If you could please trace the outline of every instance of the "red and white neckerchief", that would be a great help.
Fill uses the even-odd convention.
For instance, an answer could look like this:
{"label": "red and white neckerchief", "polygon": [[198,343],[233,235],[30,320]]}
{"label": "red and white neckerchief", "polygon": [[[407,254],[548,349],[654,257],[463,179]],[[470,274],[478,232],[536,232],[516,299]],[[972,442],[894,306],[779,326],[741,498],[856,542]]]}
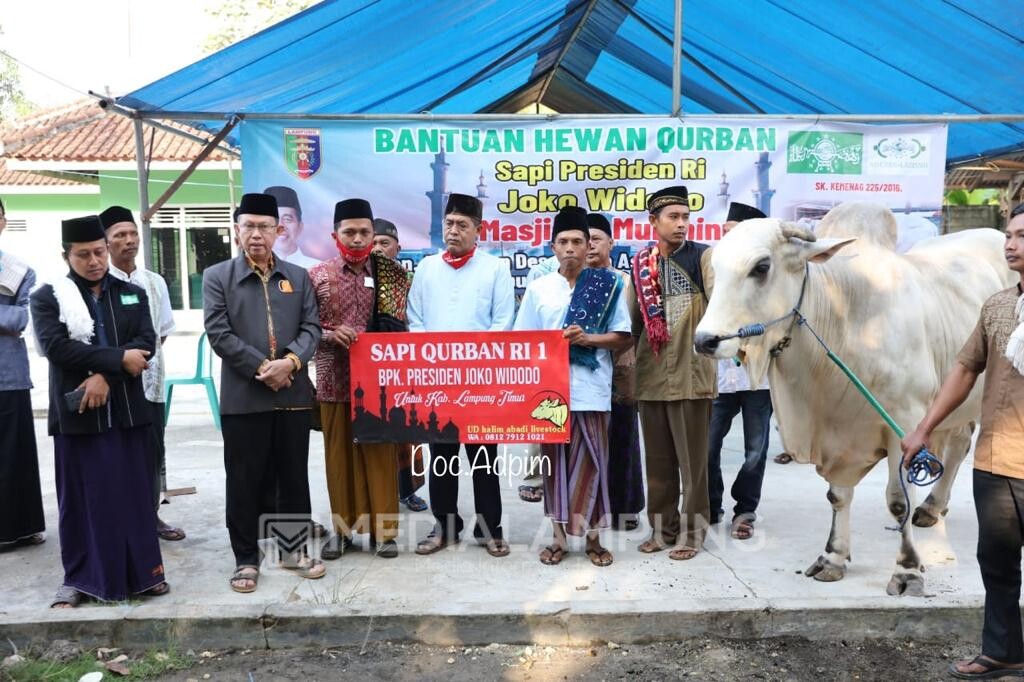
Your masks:
{"label": "red and white neckerchief", "polygon": [[443,252],[442,257],[445,263],[446,263],[456,270],[462,267],[472,258],[476,250],[475,245],[471,250],[462,256],[456,257],[452,256],[447,250]]}

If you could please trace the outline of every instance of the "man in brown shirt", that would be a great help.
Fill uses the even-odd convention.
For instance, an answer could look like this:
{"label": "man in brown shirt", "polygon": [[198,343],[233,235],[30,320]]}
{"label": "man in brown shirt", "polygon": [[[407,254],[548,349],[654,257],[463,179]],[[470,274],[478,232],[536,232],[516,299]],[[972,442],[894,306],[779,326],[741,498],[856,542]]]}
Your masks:
{"label": "man in brown shirt", "polygon": [[[641,552],[653,553],[671,546],[670,558],[680,560],[692,559],[702,548],[710,514],[707,459],[711,403],[717,392],[715,360],[694,353],[694,331],[705,311],[713,282],[709,247],[687,240],[690,210],[685,186],[663,188],[648,198],[649,219],[658,236],[658,245],[641,250],[634,259],[631,309],[636,350],[636,395],[646,450],[648,515],[653,535],[638,547]],[[683,489],[683,507],[680,515],[680,481]]]}
{"label": "man in brown shirt", "polygon": [[[334,560],[353,544],[352,533],[369,533],[374,551],[382,558],[397,557],[398,513],[398,446],[393,443],[354,443],[349,346],[372,325],[375,302],[389,302],[399,311],[403,322],[409,282],[397,261],[372,252],[374,231],[371,205],[364,199],[347,199],[336,204],[334,216],[334,237],[340,256],[312,267],[309,272],[317,300],[323,336],[315,355],[317,371],[317,390],[325,448],[325,467],[335,535],[322,551],[323,559]],[[375,393],[377,387],[356,386],[357,397],[368,391]],[[387,419],[381,404],[379,419]]]}
{"label": "man in brown shirt", "polygon": [[905,465],[926,444],[933,430],[968,397],[980,373],[985,372],[982,402],[981,430],[975,450],[973,487],[979,527],[977,555],[986,593],[981,656],[950,665],[950,674],[961,679],[977,679],[1024,673],[1024,649],[1019,602],[1021,587],[1021,548],[1024,541],[1024,373],[1024,358],[1008,359],[1008,344],[1015,329],[1024,325],[1017,307],[1024,292],[1024,203],[1012,210],[1006,231],[1005,255],[1009,268],[1022,276],[1018,285],[994,294],[983,306],[978,324],[957,357],[957,361],[923,420],[902,442]]}

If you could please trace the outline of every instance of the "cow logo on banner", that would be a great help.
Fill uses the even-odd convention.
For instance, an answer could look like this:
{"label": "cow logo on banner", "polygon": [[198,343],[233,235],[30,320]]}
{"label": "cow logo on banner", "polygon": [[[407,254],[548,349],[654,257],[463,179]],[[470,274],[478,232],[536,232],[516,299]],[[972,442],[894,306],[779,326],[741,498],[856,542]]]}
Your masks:
{"label": "cow logo on banner", "polygon": [[300,179],[307,180],[313,177],[321,168],[321,130],[317,128],[284,128],[285,152],[285,162],[289,171]]}

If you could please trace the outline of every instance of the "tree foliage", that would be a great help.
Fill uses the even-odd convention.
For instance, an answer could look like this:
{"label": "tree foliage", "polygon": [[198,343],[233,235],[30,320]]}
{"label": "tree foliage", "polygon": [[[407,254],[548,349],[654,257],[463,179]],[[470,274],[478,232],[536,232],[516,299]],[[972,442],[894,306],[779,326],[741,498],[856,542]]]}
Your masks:
{"label": "tree foliage", "polygon": [[[6,123],[14,119],[25,116],[32,112],[35,108],[25,96],[21,86],[21,80],[19,64],[5,54],[0,54],[0,123]],[[0,36],[2,36],[2,29],[0,29]]]}
{"label": "tree foliage", "polygon": [[215,22],[214,30],[208,35],[203,44],[203,48],[206,53],[212,53],[248,37],[315,4],[315,0],[255,0],[221,0],[216,6],[208,8],[206,12]]}

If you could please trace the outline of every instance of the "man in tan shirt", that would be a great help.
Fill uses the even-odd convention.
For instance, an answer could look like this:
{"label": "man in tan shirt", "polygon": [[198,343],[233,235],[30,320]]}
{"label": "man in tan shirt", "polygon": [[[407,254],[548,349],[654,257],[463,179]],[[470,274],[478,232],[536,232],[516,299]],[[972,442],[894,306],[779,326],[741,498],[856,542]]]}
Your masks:
{"label": "man in tan shirt", "polygon": [[[634,259],[633,282],[630,299],[636,350],[636,394],[646,451],[648,515],[653,535],[638,548],[648,554],[672,547],[669,557],[678,560],[692,559],[702,548],[710,515],[707,457],[711,403],[717,392],[715,360],[696,354],[693,348],[694,331],[707,307],[713,280],[708,246],[687,240],[690,212],[686,187],[678,186],[660,190],[647,198],[651,224],[658,236],[657,245],[641,250]],[[680,514],[680,482],[683,500]]]}
{"label": "man in tan shirt", "polygon": [[1009,268],[1022,276],[1018,285],[994,294],[983,306],[977,326],[959,354],[957,361],[920,425],[902,441],[905,465],[927,443],[932,431],[968,397],[980,373],[985,372],[982,402],[981,430],[975,450],[973,488],[979,527],[977,555],[986,593],[981,656],[951,664],[950,673],[959,679],[978,679],[1009,675],[1024,676],[1024,644],[1019,603],[1021,587],[1021,550],[1024,534],[1024,364],[1024,310],[1020,310],[1024,289],[1024,203],[1012,210],[1006,229],[1005,255]]}

